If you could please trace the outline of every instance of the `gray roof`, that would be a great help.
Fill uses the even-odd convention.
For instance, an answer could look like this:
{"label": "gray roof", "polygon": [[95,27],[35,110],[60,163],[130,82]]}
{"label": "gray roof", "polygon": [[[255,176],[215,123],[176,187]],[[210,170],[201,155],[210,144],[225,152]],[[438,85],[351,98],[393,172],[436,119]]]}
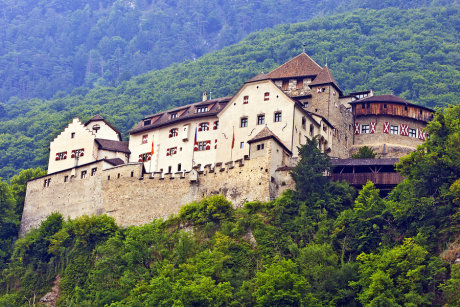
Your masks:
{"label": "gray roof", "polygon": [[[180,107],[163,112],[147,116],[132,129],[129,132],[130,134],[134,134],[160,127],[174,124],[182,122],[186,120],[197,118],[215,116],[223,109],[233,96],[228,96],[226,97],[218,98],[199,102]],[[197,113],[196,108],[201,106],[202,107],[208,107],[208,111]],[[179,113],[177,117],[172,119],[170,118],[170,114],[175,112]],[[151,120],[150,125],[144,125],[144,120]]]}
{"label": "gray roof", "polygon": [[96,138],[95,140],[99,147],[99,149],[115,152],[117,152],[130,153],[129,146],[129,142],[123,141],[117,141],[105,139]]}

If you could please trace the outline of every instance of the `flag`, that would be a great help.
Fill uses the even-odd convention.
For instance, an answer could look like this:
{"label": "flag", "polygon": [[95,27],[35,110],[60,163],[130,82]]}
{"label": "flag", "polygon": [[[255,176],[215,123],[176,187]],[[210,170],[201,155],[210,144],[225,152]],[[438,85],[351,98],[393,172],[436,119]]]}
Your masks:
{"label": "flag", "polygon": [[152,139],[152,146],[151,153],[153,156],[154,152],[154,142]]}
{"label": "flag", "polygon": [[197,128],[196,126],[195,131],[194,143],[197,143]]}
{"label": "flag", "polygon": [[234,130],[233,132],[232,146],[231,148],[233,149],[234,148],[235,138]]}

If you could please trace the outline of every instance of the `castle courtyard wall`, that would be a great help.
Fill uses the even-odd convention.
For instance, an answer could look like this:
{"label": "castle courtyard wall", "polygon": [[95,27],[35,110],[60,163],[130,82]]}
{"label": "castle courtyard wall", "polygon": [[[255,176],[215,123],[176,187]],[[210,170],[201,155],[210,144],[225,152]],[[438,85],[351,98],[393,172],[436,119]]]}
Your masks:
{"label": "castle courtyard wall", "polygon": [[[177,214],[182,206],[193,201],[199,201],[205,197],[217,194],[223,194],[236,207],[240,207],[247,201],[268,201],[272,198],[279,196],[280,192],[270,190],[270,159],[266,155],[254,159],[223,163],[216,163],[213,169],[210,164],[205,166],[200,170],[194,170],[190,172],[169,174],[153,173],[144,173],[142,163],[133,163],[116,167],[105,169],[102,161],[35,179],[28,182],[20,234],[24,234],[32,228],[35,228],[53,212],[61,212],[65,218],[74,218],[84,215],[97,215],[106,214],[113,217],[120,226],[138,225],[146,223],[158,218],[166,218],[173,214]],[[44,179],[51,179],[50,187],[44,187]],[[81,178],[81,170],[87,170],[86,178]],[[91,177],[91,169],[97,167],[97,173]],[[67,182],[63,182],[65,175],[69,178]]]}

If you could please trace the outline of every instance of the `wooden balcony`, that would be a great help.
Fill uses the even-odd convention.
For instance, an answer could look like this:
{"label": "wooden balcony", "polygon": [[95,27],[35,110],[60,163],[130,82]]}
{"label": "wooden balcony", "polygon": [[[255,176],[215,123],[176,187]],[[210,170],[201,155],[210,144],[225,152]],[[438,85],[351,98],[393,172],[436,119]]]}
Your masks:
{"label": "wooden balcony", "polygon": [[350,185],[359,186],[366,185],[367,181],[371,181],[377,186],[395,186],[401,182],[405,179],[397,172],[380,172],[378,173],[337,173],[331,174],[330,178],[335,181],[345,180],[350,183]]}

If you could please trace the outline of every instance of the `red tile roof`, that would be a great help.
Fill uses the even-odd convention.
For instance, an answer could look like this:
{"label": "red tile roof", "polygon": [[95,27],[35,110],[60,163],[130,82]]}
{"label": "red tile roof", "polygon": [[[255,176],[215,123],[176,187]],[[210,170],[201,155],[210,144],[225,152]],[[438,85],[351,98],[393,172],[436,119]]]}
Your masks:
{"label": "red tile roof", "polygon": [[247,83],[260,81],[264,80],[268,80],[269,79],[266,74],[262,73],[260,74],[259,74],[253,77],[247,81],[245,82]]}
{"label": "red tile roof", "polygon": [[282,146],[287,152],[291,153],[291,152],[283,143],[268,127],[265,127],[251,139],[248,142],[249,144],[267,139],[272,138]]}
{"label": "red tile roof", "polygon": [[336,88],[340,91],[341,91],[335,80],[332,75],[328,67],[329,66],[325,66],[317,76],[309,85],[311,86],[327,84],[334,84]]}
{"label": "red tile roof", "polygon": [[266,75],[270,78],[275,79],[290,78],[306,76],[312,76],[316,75],[320,73],[322,68],[313,60],[305,53],[302,53],[277,68],[271,72]]}

